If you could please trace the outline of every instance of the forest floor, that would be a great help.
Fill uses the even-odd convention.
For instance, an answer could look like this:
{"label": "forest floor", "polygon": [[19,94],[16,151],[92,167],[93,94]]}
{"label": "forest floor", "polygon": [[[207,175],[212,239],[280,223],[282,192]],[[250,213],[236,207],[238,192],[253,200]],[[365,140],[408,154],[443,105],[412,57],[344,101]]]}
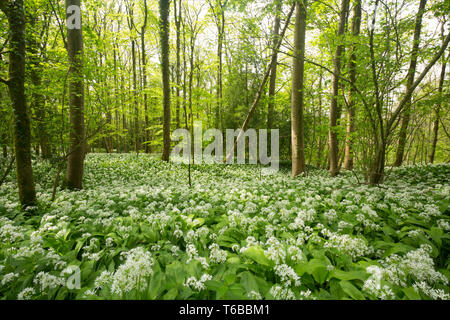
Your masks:
{"label": "forest floor", "polygon": [[192,172],[193,187],[188,188],[187,165],[161,162],[144,155],[88,154],[85,167],[84,190],[77,192],[58,190],[55,201],[50,202],[55,171],[51,163],[40,161],[33,162],[39,205],[33,215],[19,211],[14,172],[0,188],[0,299],[315,299],[450,299],[449,278],[450,219],[449,215],[450,183],[450,164],[394,168],[383,185],[376,187],[360,184],[355,174],[345,172],[333,179],[325,170],[312,170],[307,177],[290,178],[289,173],[282,171],[270,176],[261,176],[258,166],[242,165],[194,165]]}

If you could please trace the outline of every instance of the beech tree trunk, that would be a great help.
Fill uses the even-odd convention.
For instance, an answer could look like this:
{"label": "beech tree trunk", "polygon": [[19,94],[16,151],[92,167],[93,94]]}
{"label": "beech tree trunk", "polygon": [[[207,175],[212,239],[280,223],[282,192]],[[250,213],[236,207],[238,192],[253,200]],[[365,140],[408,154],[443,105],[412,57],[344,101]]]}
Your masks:
{"label": "beech tree trunk", "polygon": [[146,69],[147,64],[145,46],[145,33],[147,24],[148,16],[148,11],[147,2],[148,1],[144,0],[144,21],[143,25],[141,29],[141,35],[142,57],[142,63],[143,73],[142,77],[143,81],[144,99],[144,110],[145,116],[144,114],[145,128],[145,154],[150,152],[149,138],[150,139],[149,135],[149,131],[148,126],[149,128],[148,105],[148,95],[146,91],[147,87],[147,67]]}
{"label": "beech tree trunk", "polygon": [[443,86],[445,77],[446,65],[448,58],[450,58],[450,52],[447,56],[447,59],[443,59],[442,67],[441,70],[438,90],[440,98],[439,101],[438,105],[435,110],[435,117],[433,127],[433,136],[430,154],[430,163],[434,163],[435,153],[438,138],[439,120],[440,115],[439,115],[441,107],[442,107],[443,95],[442,96],[443,90]]}
{"label": "beech tree trunk", "polygon": [[273,48],[274,62],[271,67],[269,83],[268,99],[269,97],[268,106],[267,125],[267,129],[272,129],[273,118],[274,108],[274,99],[276,86],[277,70],[277,55],[278,51],[276,49],[277,44],[279,39],[280,21],[280,16],[282,8],[282,0],[274,0],[276,4],[276,9],[274,26],[273,35]]}
{"label": "beech tree trunk", "polygon": [[[69,102],[70,124],[70,143],[66,176],[67,183],[67,187],[71,189],[82,189],[82,183],[84,166],[85,150],[85,137],[84,114],[84,90],[83,67],[83,43],[81,21],[80,22],[80,28],[67,28],[67,46],[69,61],[69,74],[68,78],[69,86]],[[66,10],[71,6],[76,6],[80,9],[80,0],[65,0]]]}
{"label": "beech tree trunk", "polygon": [[170,103],[170,92],[169,47],[169,39],[170,27],[169,22],[170,0],[159,0],[160,16],[160,35],[161,57],[162,78],[163,86],[163,107],[164,111],[163,128],[163,144],[162,161],[169,161],[170,151],[170,124],[171,120]]}
{"label": "beech tree trunk", "polygon": [[[336,49],[334,59],[334,68],[332,80],[332,93],[330,109],[329,126],[329,137],[330,159],[330,168],[329,168],[331,176],[336,176],[338,173],[338,149],[337,126],[338,115],[340,112],[338,103],[339,87],[340,82],[339,77],[341,73],[341,58],[344,48],[344,44],[339,44]],[[349,0],[342,0],[341,5],[340,18],[337,36],[341,40],[343,38],[345,31],[345,27],[348,15],[349,7]]]}
{"label": "beech tree trunk", "polygon": [[305,172],[304,136],[303,112],[304,106],[304,63],[305,47],[306,25],[306,0],[304,1],[298,1],[296,7],[296,15],[294,41],[294,53],[292,75],[292,86],[291,109],[291,128],[292,150],[292,177],[294,177],[304,172]]}
{"label": "beech tree trunk", "polygon": [[31,160],[31,138],[30,121],[26,103],[24,82],[25,80],[25,22],[23,0],[7,1],[0,2],[0,9],[6,14],[9,25],[10,44],[9,53],[9,79],[2,81],[6,83],[9,90],[9,94],[14,112],[14,147],[16,163],[17,181],[19,193],[19,198],[22,208],[36,205],[36,196],[33,172]]}
{"label": "beech tree trunk", "polygon": [[[344,168],[347,170],[352,170],[354,165],[353,160],[353,143],[355,128],[355,112],[356,114],[354,98],[356,94],[355,89],[351,85],[348,99],[347,114],[347,121],[346,136],[345,151]],[[361,0],[356,0],[354,7],[352,25],[352,37],[357,38],[360,32],[361,18]],[[355,85],[357,76],[356,69],[356,42],[352,46],[349,65],[349,73],[350,81]]]}
{"label": "beech tree trunk", "polygon": [[[176,128],[180,128],[180,97],[181,87],[180,89],[181,83],[181,60],[180,56],[181,44],[181,0],[176,0],[174,0],[174,17],[176,28],[176,86]],[[178,10],[177,7],[177,1],[178,1]]]}
{"label": "beech tree trunk", "polygon": [[[420,0],[419,9],[416,18],[414,34],[413,39],[413,48],[412,48],[410,64],[407,76],[406,91],[409,91],[409,88],[413,85],[416,71],[418,53],[419,49],[420,38],[422,23],[422,18],[424,13],[427,0]],[[410,113],[411,96],[409,98],[403,112],[404,112],[402,119],[400,132],[399,133],[399,139],[394,166],[401,166],[403,159],[406,142],[407,132],[410,119]]]}

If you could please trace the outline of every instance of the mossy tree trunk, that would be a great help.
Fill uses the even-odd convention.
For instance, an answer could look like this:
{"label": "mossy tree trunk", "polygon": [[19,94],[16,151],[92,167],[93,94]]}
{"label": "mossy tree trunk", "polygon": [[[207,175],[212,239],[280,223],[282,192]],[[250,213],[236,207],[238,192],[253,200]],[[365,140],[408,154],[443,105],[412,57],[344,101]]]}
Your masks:
{"label": "mossy tree trunk", "polygon": [[[80,19],[80,28],[68,28],[67,39],[69,63],[69,102],[70,124],[70,145],[69,150],[66,176],[67,182],[68,189],[82,189],[82,183],[84,166],[85,150],[84,102],[84,90],[83,67],[83,42],[81,24],[81,16]],[[80,0],[66,0],[66,10],[71,6],[76,6],[80,9]]]}
{"label": "mossy tree trunk", "polygon": [[26,103],[24,82],[25,80],[25,22],[23,0],[16,0],[12,1],[0,1],[0,9],[6,14],[9,25],[10,44],[9,59],[9,79],[1,81],[7,84],[14,112],[14,147],[16,163],[17,179],[19,194],[19,198],[22,208],[36,205],[36,196],[33,172],[31,158],[31,144],[30,119]]}
{"label": "mossy tree trunk", "polygon": [[164,111],[163,128],[163,144],[162,161],[169,161],[170,151],[170,125],[171,121],[170,102],[170,86],[169,43],[170,26],[169,22],[170,0],[159,0],[160,16],[160,35],[161,57],[162,78],[163,86],[163,107]]}

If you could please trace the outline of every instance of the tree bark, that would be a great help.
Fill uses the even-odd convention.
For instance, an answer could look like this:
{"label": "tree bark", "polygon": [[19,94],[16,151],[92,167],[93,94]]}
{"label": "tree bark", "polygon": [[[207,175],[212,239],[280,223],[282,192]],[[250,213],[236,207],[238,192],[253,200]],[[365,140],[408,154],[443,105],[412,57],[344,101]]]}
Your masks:
{"label": "tree bark", "polygon": [[[180,128],[180,97],[181,87],[180,89],[181,83],[181,60],[180,56],[181,44],[181,0],[176,0],[174,0],[174,17],[176,28],[176,86],[176,128]],[[177,7],[177,1],[178,1],[178,10]]]}
{"label": "tree bark", "polygon": [[144,110],[145,116],[144,114],[145,128],[145,153],[150,153],[149,142],[149,129],[148,104],[147,83],[147,64],[145,48],[145,33],[147,24],[148,16],[148,11],[147,2],[148,1],[144,0],[144,21],[143,25],[141,29],[141,35],[142,57],[142,63],[143,73],[142,77],[143,81],[144,99]]}
{"label": "tree bark", "polygon": [[[84,90],[83,67],[83,41],[81,25],[79,29],[73,28],[67,30],[67,37],[69,64],[69,103],[70,123],[71,127],[70,134],[70,144],[66,176],[67,182],[67,187],[71,189],[82,189],[82,183],[84,166],[85,150],[84,104]],[[65,0],[66,10],[70,6],[76,6],[80,7],[80,0]]]}
{"label": "tree bark", "polygon": [[341,57],[345,46],[342,44],[345,31],[345,27],[348,15],[349,7],[349,0],[342,0],[341,3],[340,20],[337,34],[339,43],[336,48],[334,59],[334,68],[332,80],[332,93],[330,109],[329,128],[329,137],[330,159],[330,172],[331,176],[336,176],[338,173],[338,148],[337,127],[338,114],[340,114],[338,102],[339,88],[341,69]]}
{"label": "tree bark", "polygon": [[[416,18],[414,34],[413,39],[413,46],[411,54],[410,64],[407,76],[406,91],[413,85],[414,81],[417,63],[417,59],[419,51],[420,36],[421,32],[422,22],[422,18],[424,13],[427,0],[420,0],[419,9]],[[401,128],[399,134],[399,139],[394,166],[401,166],[403,159],[406,142],[407,131],[410,119],[410,115],[411,95],[407,102],[404,110],[401,124]]]}
{"label": "tree bark", "polygon": [[296,15],[294,41],[294,53],[292,75],[292,86],[291,109],[291,128],[292,150],[292,177],[294,177],[304,172],[305,172],[304,136],[303,112],[304,106],[304,62],[305,48],[306,26],[306,0],[302,1],[298,1],[296,7]]}
{"label": "tree bark", "polygon": [[14,144],[16,163],[17,181],[19,192],[19,198],[22,208],[36,205],[36,196],[33,172],[31,160],[31,139],[30,120],[26,104],[25,91],[25,22],[23,0],[18,0],[0,3],[0,9],[6,14],[9,25],[10,42],[9,63],[9,78],[7,81],[8,89],[14,112]]}
{"label": "tree bark", "polygon": [[443,59],[440,76],[438,91],[439,97],[439,101],[438,105],[435,110],[435,118],[433,126],[433,137],[430,154],[430,163],[434,163],[435,156],[435,152],[438,138],[439,122],[439,116],[440,110],[442,106],[443,96],[442,97],[443,90],[443,86],[445,77],[446,65],[448,58],[450,58],[450,54],[447,54],[447,59]]}
{"label": "tree bark", "polygon": [[170,151],[170,122],[171,118],[170,105],[170,95],[169,52],[169,37],[170,29],[169,20],[170,0],[159,0],[160,16],[160,35],[161,57],[162,80],[163,84],[163,107],[164,111],[163,130],[163,144],[162,161],[169,161]]}
{"label": "tree bark", "polygon": [[276,3],[276,9],[274,26],[273,35],[273,48],[274,62],[271,67],[269,83],[269,87],[268,96],[269,100],[268,103],[267,126],[267,130],[272,128],[274,108],[274,99],[276,86],[277,70],[277,55],[278,51],[276,48],[279,38],[280,20],[280,16],[282,8],[282,0],[274,0]]}
{"label": "tree bark", "polygon": [[[345,153],[344,168],[347,170],[352,170],[354,165],[353,160],[353,137],[355,130],[355,114],[356,114],[354,98],[356,94],[355,89],[351,85],[348,99],[347,114],[347,123],[346,134]],[[356,38],[358,37],[360,32],[361,18],[361,0],[356,0],[354,7],[352,25],[352,36]],[[353,43],[351,51],[349,66],[349,74],[350,80],[354,85],[356,82],[357,73],[356,70],[356,43]]]}

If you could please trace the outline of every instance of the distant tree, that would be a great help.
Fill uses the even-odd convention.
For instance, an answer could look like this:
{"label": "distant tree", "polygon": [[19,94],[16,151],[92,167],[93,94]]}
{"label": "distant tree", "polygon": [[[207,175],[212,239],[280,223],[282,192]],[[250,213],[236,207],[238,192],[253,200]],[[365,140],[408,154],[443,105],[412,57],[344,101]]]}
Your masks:
{"label": "distant tree", "polygon": [[349,6],[349,0],[341,0],[341,6],[339,24],[337,35],[338,37],[338,44],[334,55],[333,66],[334,69],[332,83],[332,92],[330,109],[329,128],[329,138],[330,160],[330,173],[332,177],[338,174],[338,143],[337,122],[341,111],[341,107],[338,102],[341,71],[341,62],[344,48],[343,39],[348,16]]}
{"label": "distant tree", "polygon": [[[419,51],[420,38],[422,25],[422,18],[424,13],[427,0],[420,0],[419,8],[416,17],[414,33],[413,40],[413,44],[410,61],[410,64],[407,76],[406,91],[408,91],[414,82]],[[407,132],[411,114],[411,97],[409,97],[409,101],[406,102],[406,106],[404,108],[399,136],[399,140],[397,150],[396,159],[393,166],[400,166],[403,161]]]}

